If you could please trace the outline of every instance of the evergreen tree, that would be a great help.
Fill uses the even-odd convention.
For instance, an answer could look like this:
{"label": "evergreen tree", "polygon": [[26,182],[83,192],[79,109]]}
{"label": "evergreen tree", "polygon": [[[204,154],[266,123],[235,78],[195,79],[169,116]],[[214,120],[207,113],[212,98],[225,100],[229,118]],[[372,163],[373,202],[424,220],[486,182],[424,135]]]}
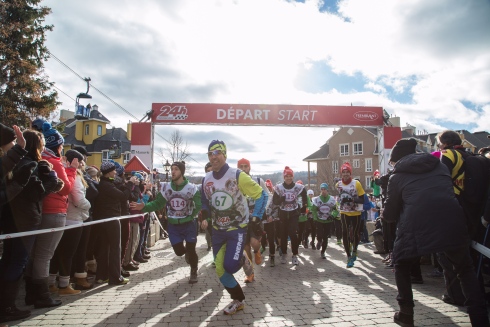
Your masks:
{"label": "evergreen tree", "polygon": [[45,33],[52,30],[53,26],[44,24],[45,18],[51,11],[49,7],[39,6],[40,0],[0,0],[0,121],[9,126],[16,125],[29,128],[31,120],[37,117],[47,117],[60,104],[57,100],[59,94],[52,88],[54,83],[49,82],[44,70],[44,62],[49,58],[48,51],[45,45]]}

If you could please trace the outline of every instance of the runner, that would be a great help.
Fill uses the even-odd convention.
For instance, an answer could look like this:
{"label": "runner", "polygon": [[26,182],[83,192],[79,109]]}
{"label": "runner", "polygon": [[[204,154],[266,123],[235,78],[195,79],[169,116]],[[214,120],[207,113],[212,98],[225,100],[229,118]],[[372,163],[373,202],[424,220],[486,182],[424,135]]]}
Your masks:
{"label": "runner", "polygon": [[[265,235],[262,239],[262,246],[265,250],[268,242],[269,250],[269,263],[270,267],[274,267],[275,265],[276,235],[278,234],[277,231],[279,231],[280,225],[278,213],[279,207],[272,202],[272,196],[270,196],[267,206],[266,213],[266,218],[263,222]],[[268,189],[270,194],[274,194],[274,188],[272,183],[270,180],[266,180],[266,186]]]}
{"label": "runner", "polygon": [[[247,233],[247,237],[245,247],[245,262],[243,268],[244,272],[246,276],[245,283],[250,283],[254,281],[255,274],[254,267],[252,260],[252,255],[251,250],[253,247],[254,256],[254,260],[257,265],[260,265],[262,262],[262,258],[260,250],[262,235],[263,237],[263,229],[259,230],[260,234],[258,235],[251,229],[251,225],[249,225]],[[255,177],[250,175],[251,166],[249,160],[243,158],[238,161],[237,166],[240,169],[248,175],[252,177],[252,179],[260,185],[265,192],[269,195],[269,192],[265,184],[264,180],[259,177]],[[252,215],[254,210],[255,204],[255,200],[246,196],[249,209],[250,215]]]}
{"label": "runner", "polygon": [[[357,249],[360,239],[360,231],[361,221],[360,217],[364,201],[364,191],[360,182],[356,180],[352,179],[352,168],[348,162],[345,162],[341,167],[341,173],[342,179],[336,185],[339,194],[338,198],[340,210],[342,227],[342,236],[344,248],[347,255],[347,263],[346,267],[350,268],[354,266],[354,262],[357,258]],[[349,231],[351,227],[353,231]]]}
{"label": "runner", "polygon": [[171,166],[171,174],[172,182],[162,182],[160,192],[156,195],[156,199],[146,204],[133,202],[130,204],[130,208],[144,212],[151,212],[159,210],[166,207],[168,222],[168,232],[170,241],[174,251],[177,256],[181,256],[185,254],[185,259],[191,268],[189,280],[190,284],[197,283],[198,257],[196,252],[197,234],[197,226],[195,218],[201,207],[201,196],[196,185],[191,183],[185,176],[185,162],[174,162]]}
{"label": "runner", "polygon": [[318,240],[318,244],[321,244],[321,258],[326,260],[325,252],[328,245],[328,239],[331,234],[331,230],[333,225],[333,222],[338,213],[335,199],[328,194],[328,184],[323,182],[320,186],[321,194],[318,196],[313,198],[312,205],[312,211],[316,225],[317,234]]}
{"label": "runner", "polygon": [[[202,229],[207,228],[209,218],[214,228],[212,233],[213,253],[215,258],[216,272],[220,280],[230,295],[232,302],[224,310],[224,314],[230,315],[235,313],[239,310],[243,310],[245,296],[241,287],[233,276],[242,266],[244,262],[243,252],[249,223],[255,233],[261,231],[260,221],[265,209],[268,197],[267,193],[247,174],[235,168],[231,168],[226,162],[227,156],[227,151],[225,143],[219,140],[213,140],[208,146],[208,157],[211,163],[213,171],[206,174],[202,186],[202,203],[204,219],[202,223]],[[255,200],[254,213],[250,215],[247,202],[246,195]]]}
{"label": "runner", "polygon": [[[287,262],[287,241],[289,236],[291,243],[292,259],[291,261],[293,265],[300,265],[297,257],[298,253],[299,242],[297,233],[298,227],[298,221],[300,213],[306,213],[307,199],[306,190],[303,185],[293,182],[294,173],[290,167],[286,166],[283,173],[284,179],[283,183],[276,185],[275,191],[273,197],[273,203],[279,206],[280,227],[281,249],[281,263],[284,264]],[[301,195],[302,206],[299,205],[299,198]]]}

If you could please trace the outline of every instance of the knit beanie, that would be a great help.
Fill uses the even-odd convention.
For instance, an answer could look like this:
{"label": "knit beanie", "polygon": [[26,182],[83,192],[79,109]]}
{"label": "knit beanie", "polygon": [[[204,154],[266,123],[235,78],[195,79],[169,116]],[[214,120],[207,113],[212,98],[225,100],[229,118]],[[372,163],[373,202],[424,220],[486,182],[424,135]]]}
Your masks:
{"label": "knit beanie", "polygon": [[13,129],[7,126],[0,123],[0,146],[3,146],[11,142],[16,139],[16,135]]}
{"label": "knit beanie", "polygon": [[219,140],[212,140],[208,147],[208,152],[216,150],[221,150],[226,159],[227,157],[227,150],[226,146],[224,142]]}
{"label": "knit beanie", "polygon": [[52,128],[51,124],[48,122],[44,122],[42,127],[42,131],[45,139],[45,146],[50,149],[55,149],[60,145],[64,143],[64,139],[63,137],[56,129]]}
{"label": "knit beanie", "polygon": [[93,178],[97,177],[98,173],[98,169],[92,166],[87,166],[85,170],[87,174],[88,174]]}
{"label": "knit beanie", "polygon": [[307,195],[314,195],[314,191],[310,189],[310,190],[307,191]]}
{"label": "knit beanie", "polygon": [[245,165],[246,165],[251,168],[250,161],[244,158],[240,159],[237,163],[237,168],[240,168],[240,166]]}
{"label": "knit beanie", "polygon": [[410,139],[401,139],[397,141],[391,152],[390,159],[391,162],[397,162],[403,157],[416,152],[417,141],[413,138],[408,138]]}
{"label": "knit beanie", "polygon": [[328,184],[326,183],[322,183],[320,186],[321,189],[324,188],[327,190],[328,190]]}
{"label": "knit beanie", "polygon": [[116,169],[116,167],[113,162],[107,161],[103,161],[100,168],[101,173],[104,175]]}
{"label": "knit beanie", "polygon": [[65,154],[66,157],[68,162],[71,163],[74,158],[77,158],[79,162],[83,160],[84,160],[84,156],[76,150],[70,149]]}
{"label": "knit beanie", "polygon": [[116,173],[119,177],[120,176],[123,174],[124,174],[124,167],[117,162],[112,160],[109,161],[111,162],[115,165],[116,169],[115,167]]}
{"label": "knit beanie", "polygon": [[298,180],[296,183],[303,185],[303,184],[302,180]]}
{"label": "knit beanie", "polygon": [[294,173],[292,169],[288,166],[286,166],[283,172],[283,176],[289,175],[294,176]]}
{"label": "knit beanie", "polygon": [[183,161],[181,162],[176,162],[172,163],[171,167],[172,166],[176,166],[181,172],[182,176],[184,176],[185,172],[185,162]]}
{"label": "knit beanie", "polygon": [[373,174],[374,177],[379,176],[380,176],[380,174],[379,170],[375,170]]}
{"label": "knit beanie", "polygon": [[269,189],[273,189],[273,185],[271,180],[269,179],[268,178],[265,182],[266,187],[271,188]]}
{"label": "knit beanie", "polygon": [[352,169],[351,165],[347,162],[346,161],[343,165],[342,163],[341,170],[339,171],[343,172],[344,170],[348,170],[352,175]]}

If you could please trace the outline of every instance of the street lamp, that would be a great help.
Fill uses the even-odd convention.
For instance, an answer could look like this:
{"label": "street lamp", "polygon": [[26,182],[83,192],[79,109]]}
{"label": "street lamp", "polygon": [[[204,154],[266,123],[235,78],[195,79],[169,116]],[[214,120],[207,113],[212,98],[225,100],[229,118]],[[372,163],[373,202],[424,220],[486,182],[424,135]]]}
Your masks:
{"label": "street lamp", "polygon": [[168,182],[168,176],[170,169],[171,165],[168,161],[168,160],[167,158],[165,165],[164,163],[164,168],[166,176],[166,182]]}

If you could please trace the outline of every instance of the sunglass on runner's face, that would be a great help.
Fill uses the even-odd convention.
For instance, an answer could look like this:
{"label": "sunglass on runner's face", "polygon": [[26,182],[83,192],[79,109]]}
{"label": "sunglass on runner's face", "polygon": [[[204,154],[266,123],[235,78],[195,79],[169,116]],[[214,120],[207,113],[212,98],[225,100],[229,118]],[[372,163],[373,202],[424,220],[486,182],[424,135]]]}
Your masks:
{"label": "sunglass on runner's face", "polygon": [[222,153],[222,151],[220,150],[214,150],[209,152],[208,151],[208,156],[216,156]]}

